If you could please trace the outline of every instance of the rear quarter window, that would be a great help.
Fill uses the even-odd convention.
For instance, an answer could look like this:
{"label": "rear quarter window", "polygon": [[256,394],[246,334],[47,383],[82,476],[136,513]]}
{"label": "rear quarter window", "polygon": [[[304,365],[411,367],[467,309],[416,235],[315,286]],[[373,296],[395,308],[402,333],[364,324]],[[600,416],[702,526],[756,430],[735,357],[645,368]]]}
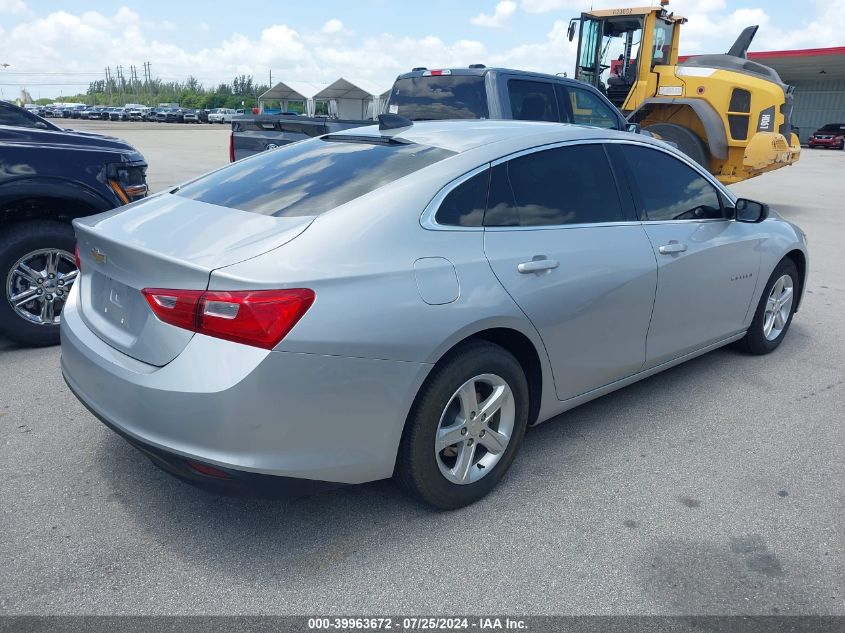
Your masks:
{"label": "rear quarter window", "polygon": [[317,216],[455,154],[449,150],[417,144],[388,144],[343,140],[342,134],[294,143],[239,162],[201,178],[179,189],[176,194],[182,197],[249,212],[278,217]]}

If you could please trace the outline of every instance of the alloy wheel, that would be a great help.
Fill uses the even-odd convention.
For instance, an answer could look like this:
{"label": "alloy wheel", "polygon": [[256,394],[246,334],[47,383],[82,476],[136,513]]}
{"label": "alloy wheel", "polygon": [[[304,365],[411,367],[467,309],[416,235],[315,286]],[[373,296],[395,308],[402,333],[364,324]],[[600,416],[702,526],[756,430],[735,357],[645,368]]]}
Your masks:
{"label": "alloy wheel", "polygon": [[505,452],[512,437],[515,423],[515,405],[513,392],[505,380],[494,374],[481,374],[465,382],[452,396],[441,415],[435,435],[435,455],[440,472],[450,482],[463,485],[474,483],[492,471]]}
{"label": "alloy wheel", "polygon": [[763,334],[767,340],[772,341],[778,338],[785,328],[791,313],[794,296],[794,284],[791,276],[786,274],[776,281],[771,290],[766,303],[763,321]]}
{"label": "alloy wheel", "polygon": [[6,288],[6,297],[17,315],[28,321],[39,325],[54,326],[60,322],[60,312],[66,301],[69,292],[78,274],[73,254],[61,249],[40,249],[26,254],[17,261],[11,269],[7,277]]}

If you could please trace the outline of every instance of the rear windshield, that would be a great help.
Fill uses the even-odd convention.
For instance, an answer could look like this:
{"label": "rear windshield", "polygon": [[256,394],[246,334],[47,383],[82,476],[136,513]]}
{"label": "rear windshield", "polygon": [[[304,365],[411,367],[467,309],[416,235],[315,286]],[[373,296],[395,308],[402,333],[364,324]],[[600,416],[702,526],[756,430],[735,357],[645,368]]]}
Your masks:
{"label": "rear windshield", "polygon": [[485,119],[489,117],[484,77],[480,75],[450,75],[446,76],[425,76],[400,79],[395,82],[389,100],[389,111],[412,120],[477,119]]}
{"label": "rear windshield", "polygon": [[317,216],[454,154],[449,150],[410,143],[374,143],[360,137],[347,137],[337,135],[293,143],[240,162],[201,178],[179,189],[176,195],[203,202],[275,217]]}

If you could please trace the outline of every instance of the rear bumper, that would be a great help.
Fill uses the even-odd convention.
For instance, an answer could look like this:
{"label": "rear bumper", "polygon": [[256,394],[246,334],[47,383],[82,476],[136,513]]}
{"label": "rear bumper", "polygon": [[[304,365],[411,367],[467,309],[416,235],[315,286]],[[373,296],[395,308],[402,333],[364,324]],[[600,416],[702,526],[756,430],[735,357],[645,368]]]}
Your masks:
{"label": "rear bumper", "polygon": [[[76,288],[62,313],[62,372],[71,390],[95,416],[133,443],[168,471],[194,483],[213,484],[215,488],[263,486],[261,475],[271,475],[266,486],[291,487],[283,478],[311,480],[292,487],[320,489],[330,484],[353,484],[390,477],[407,412],[430,366],[426,364],[266,351],[196,334],[177,358],[163,367],[148,365],[119,352],[99,339],[80,318]],[[185,464],[188,459],[229,471],[231,481],[208,481]]]}
{"label": "rear bumper", "polygon": [[93,410],[65,379],[69,388],[94,416],[113,431],[122,437],[131,445],[149,458],[152,463],[166,472],[194,486],[212,493],[230,496],[281,499],[301,497],[337,488],[344,485],[339,483],[262,474],[215,466],[216,474],[205,474],[195,466],[212,466],[182,456],[143,442],[131,436]]}

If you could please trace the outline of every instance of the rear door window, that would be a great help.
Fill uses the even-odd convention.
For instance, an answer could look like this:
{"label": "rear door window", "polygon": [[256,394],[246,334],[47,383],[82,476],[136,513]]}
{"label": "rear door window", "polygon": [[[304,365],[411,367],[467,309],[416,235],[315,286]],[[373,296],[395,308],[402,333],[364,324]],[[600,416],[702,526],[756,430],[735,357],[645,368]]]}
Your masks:
{"label": "rear door window", "polygon": [[510,79],[507,83],[509,99],[513,118],[519,120],[544,121],[556,122],[560,121],[554,87],[550,82]]}
{"label": "rear door window", "polygon": [[494,169],[491,177],[489,201],[485,224],[489,226],[546,226],[624,221],[624,217],[613,174],[604,149],[600,144],[584,144],[548,149],[512,159]]}
{"label": "rear door window", "polygon": [[484,75],[442,75],[440,76],[424,76],[399,79],[395,82],[389,99],[388,112],[413,120],[478,119],[487,119],[489,116]]}
{"label": "rear door window", "polygon": [[179,196],[212,204],[275,217],[316,216],[453,155],[450,150],[413,143],[385,143],[376,138],[331,135],[288,145],[248,158],[187,184],[175,193]]}

